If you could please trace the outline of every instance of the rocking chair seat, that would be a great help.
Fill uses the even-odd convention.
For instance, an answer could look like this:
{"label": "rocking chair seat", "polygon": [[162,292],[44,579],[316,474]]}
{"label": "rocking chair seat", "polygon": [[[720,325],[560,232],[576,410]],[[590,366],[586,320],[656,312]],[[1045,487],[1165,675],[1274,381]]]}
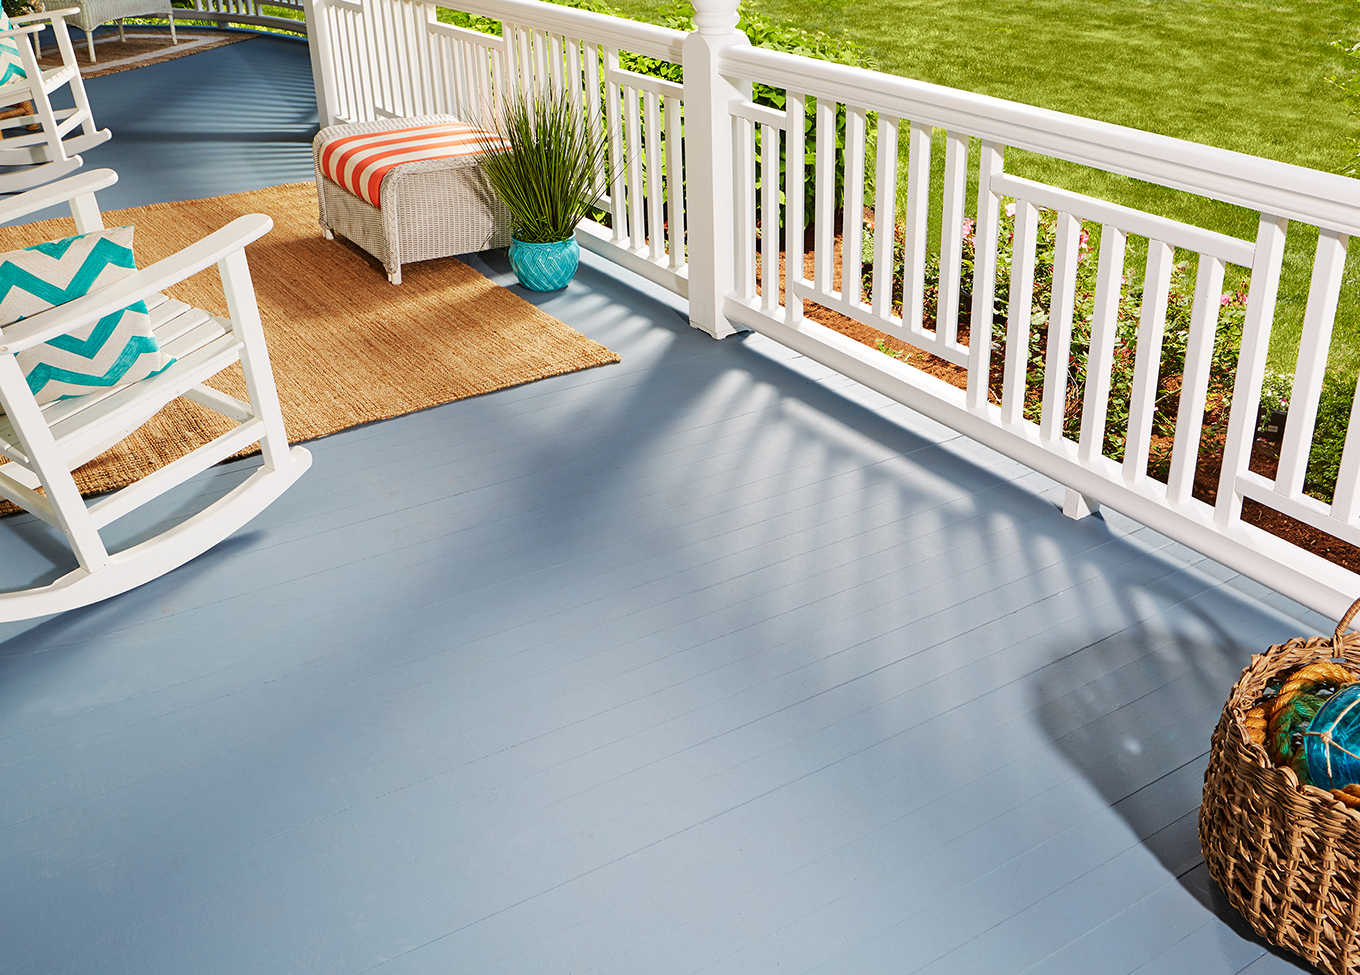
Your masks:
{"label": "rocking chair seat", "polygon": [[[0,622],[65,611],[127,591],[189,561],[238,529],[287,489],[311,465],[309,451],[288,446],[243,248],[273,226],[269,216],[247,215],[173,255],[108,286],[0,329],[0,458],[0,494],[64,533],[80,565],[49,585],[0,594]],[[121,388],[38,405],[15,359],[19,352],[80,328],[141,299],[146,302],[159,343],[176,361],[155,375]],[[182,396],[236,421],[233,429],[135,482],[87,504],[80,496],[71,472],[136,430],[169,402]],[[180,524],[125,550],[110,554],[99,533],[103,527],[258,441],[264,464],[234,490]],[[219,317],[165,296],[162,289],[216,264],[221,274],[230,316]],[[84,196],[71,201],[79,230],[86,233],[100,219],[88,189],[117,179],[110,171],[96,171],[63,182]],[[204,381],[238,360],[243,366],[250,403],[203,385]],[[53,204],[61,183],[24,195],[36,198],[0,211],[1,220]]]}

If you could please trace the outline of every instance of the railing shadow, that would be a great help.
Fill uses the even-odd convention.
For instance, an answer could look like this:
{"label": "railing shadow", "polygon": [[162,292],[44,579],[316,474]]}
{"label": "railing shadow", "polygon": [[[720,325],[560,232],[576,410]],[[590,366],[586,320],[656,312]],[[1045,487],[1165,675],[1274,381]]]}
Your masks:
{"label": "railing shadow", "polygon": [[[1209,742],[1229,689],[1252,653],[1264,651],[1265,646],[1246,645],[1218,621],[1244,616],[1241,596],[1212,587],[1190,595],[1165,585],[1127,594],[1121,610],[1138,622],[1077,652],[1068,651],[1030,679],[1035,719],[1056,748],[1122,818],[1139,842],[1196,901],[1240,936],[1303,972],[1317,971],[1300,958],[1271,945],[1251,930],[1209,875],[1199,848],[1198,815]],[[1248,607],[1249,628],[1271,630],[1269,614]],[[1139,611],[1138,602],[1148,596],[1170,607],[1150,617]],[[1053,695],[1050,685],[1078,685],[1068,693]]]}

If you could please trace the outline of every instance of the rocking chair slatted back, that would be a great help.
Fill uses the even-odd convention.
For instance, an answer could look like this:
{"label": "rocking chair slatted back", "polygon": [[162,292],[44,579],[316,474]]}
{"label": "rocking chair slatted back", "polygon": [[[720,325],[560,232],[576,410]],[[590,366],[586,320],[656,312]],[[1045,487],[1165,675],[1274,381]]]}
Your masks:
{"label": "rocking chair slatted back", "polygon": [[[0,88],[0,106],[31,103],[31,114],[0,120],[0,130],[19,130],[18,134],[8,135],[0,146],[0,166],[20,168],[0,174],[0,192],[11,193],[31,188],[71,173],[83,164],[79,154],[110,139],[109,129],[97,129],[64,18],[79,13],[75,7],[10,18],[8,30],[0,30],[0,41],[15,41],[25,77],[13,79]],[[54,32],[63,64],[46,70],[39,66],[35,49],[37,35],[50,26]],[[53,109],[50,95],[62,87],[69,88],[73,108]],[[25,131],[32,124],[38,131]]]}

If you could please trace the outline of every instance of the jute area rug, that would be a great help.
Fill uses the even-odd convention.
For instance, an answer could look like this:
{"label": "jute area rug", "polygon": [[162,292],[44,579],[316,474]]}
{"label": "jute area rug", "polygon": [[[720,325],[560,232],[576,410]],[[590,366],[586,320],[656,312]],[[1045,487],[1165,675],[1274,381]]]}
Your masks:
{"label": "jute area rug", "polygon": [[[620,357],[453,258],[404,265],[402,285],[391,286],[378,262],[342,240],[323,240],[318,224],[315,185],[306,182],[190,202],[167,203],[104,213],[105,226],[135,225],[134,248],[139,268],[167,256],[246,213],[266,213],[275,221],[273,231],[246,249],[290,442],[305,441],[361,424],[553,376],[620,361]],[[76,478],[85,494],[111,490],[137,479],[207,441],[230,426],[215,413],[178,399],[132,436],[82,468]],[[225,302],[215,267],[168,290],[168,295],[225,316]],[[73,221],[65,218],[0,229],[0,250],[6,251],[73,234]],[[211,382],[224,391],[246,398],[238,366]]]}
{"label": "jute area rug", "polygon": [[[82,77],[88,79],[138,68],[175,59],[251,39],[251,34],[220,31],[195,32],[191,29],[177,28],[177,44],[171,46],[168,28],[146,30],[130,28],[125,29],[126,41],[120,41],[116,31],[97,35],[95,41],[97,61],[92,64],[88,61],[88,48],[82,35],[79,41],[73,33],[72,40]],[[40,53],[39,63],[45,67],[55,67],[61,64],[58,50],[50,34],[45,34],[47,44]]]}

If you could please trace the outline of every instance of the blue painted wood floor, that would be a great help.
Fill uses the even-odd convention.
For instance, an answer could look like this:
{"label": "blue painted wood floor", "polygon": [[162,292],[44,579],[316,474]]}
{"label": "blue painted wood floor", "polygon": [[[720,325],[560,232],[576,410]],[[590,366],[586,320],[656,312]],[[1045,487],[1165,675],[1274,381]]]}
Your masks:
{"label": "blue painted wood floor", "polygon": [[[176,573],[100,606],[0,630],[0,971],[19,973],[804,973],[1270,973],[1299,967],[1245,935],[1204,874],[1194,825],[1209,736],[1229,685],[1254,649],[1330,624],[1121,517],[1065,520],[1055,485],[756,336],[715,341],[689,328],[677,301],[591,257],[566,293],[525,296],[621,354],[624,361],[349,431],[314,443],[313,471],[243,533]],[[255,40],[88,84],[101,120],[116,136],[86,159],[121,171],[106,207],[197,197],[308,177],[315,113],[304,45],[284,40]],[[60,547],[28,519],[0,524],[0,573],[20,576]],[[502,254],[472,260],[501,284],[514,283]],[[200,492],[221,492],[249,463],[217,469]]]}

